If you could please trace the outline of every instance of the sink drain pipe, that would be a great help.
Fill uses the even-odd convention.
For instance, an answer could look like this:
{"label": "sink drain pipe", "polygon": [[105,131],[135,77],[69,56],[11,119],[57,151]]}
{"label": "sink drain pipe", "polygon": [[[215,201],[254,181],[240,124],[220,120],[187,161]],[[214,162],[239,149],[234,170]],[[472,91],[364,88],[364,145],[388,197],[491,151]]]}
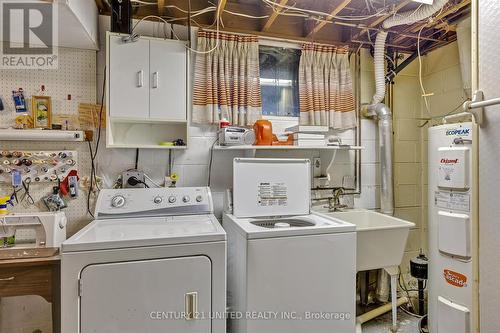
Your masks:
{"label": "sink drain pipe", "polygon": [[[356,333],[362,333],[362,324],[363,324],[390,311],[391,311],[392,307],[390,303],[389,303],[382,306],[361,315],[356,318]],[[397,305],[398,307],[409,302],[408,298],[406,297],[402,297],[397,300]]]}

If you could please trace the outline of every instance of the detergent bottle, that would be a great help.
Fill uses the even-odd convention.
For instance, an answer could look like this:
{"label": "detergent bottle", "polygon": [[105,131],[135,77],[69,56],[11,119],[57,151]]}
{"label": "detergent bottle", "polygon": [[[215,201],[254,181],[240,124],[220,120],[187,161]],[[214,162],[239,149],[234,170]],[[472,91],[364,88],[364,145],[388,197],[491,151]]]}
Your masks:
{"label": "detergent bottle", "polygon": [[[7,215],[8,213],[7,207],[9,203],[10,204],[12,205],[12,204],[11,200],[13,199],[9,196],[0,196],[0,226],[2,223],[2,216]],[[15,243],[15,234],[14,236],[4,237],[3,238],[3,244],[0,244],[0,247],[4,247],[13,246]]]}

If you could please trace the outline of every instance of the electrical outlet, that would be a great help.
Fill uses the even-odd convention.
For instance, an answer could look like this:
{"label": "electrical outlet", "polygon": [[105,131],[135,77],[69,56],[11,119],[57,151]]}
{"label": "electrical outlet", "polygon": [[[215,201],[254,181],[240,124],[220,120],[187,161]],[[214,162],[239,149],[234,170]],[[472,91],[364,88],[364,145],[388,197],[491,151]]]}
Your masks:
{"label": "electrical outlet", "polygon": [[[129,170],[122,173],[122,178],[123,182],[122,183],[123,188],[144,188],[145,178],[144,174],[142,171],[134,170]],[[129,184],[129,179],[131,178],[134,177],[139,180],[139,183],[138,183],[134,185]]]}

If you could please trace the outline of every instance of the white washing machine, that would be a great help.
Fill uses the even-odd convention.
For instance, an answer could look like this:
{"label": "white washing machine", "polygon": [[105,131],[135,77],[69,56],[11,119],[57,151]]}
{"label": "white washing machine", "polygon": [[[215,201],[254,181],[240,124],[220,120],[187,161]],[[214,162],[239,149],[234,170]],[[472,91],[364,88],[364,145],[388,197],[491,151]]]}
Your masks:
{"label": "white washing machine", "polygon": [[223,225],[228,235],[228,282],[229,332],[234,333],[350,333],[355,332],[356,232],[353,224],[328,219],[310,211],[310,178],[311,166],[309,160],[263,159],[234,159],[233,214],[224,214]]}
{"label": "white washing machine", "polygon": [[213,214],[213,206],[210,190],[206,188],[115,189],[101,190],[96,207],[96,220],[62,244],[62,333],[160,333],[168,332],[191,333],[218,333],[226,331],[225,311],[226,301],[226,234]]}

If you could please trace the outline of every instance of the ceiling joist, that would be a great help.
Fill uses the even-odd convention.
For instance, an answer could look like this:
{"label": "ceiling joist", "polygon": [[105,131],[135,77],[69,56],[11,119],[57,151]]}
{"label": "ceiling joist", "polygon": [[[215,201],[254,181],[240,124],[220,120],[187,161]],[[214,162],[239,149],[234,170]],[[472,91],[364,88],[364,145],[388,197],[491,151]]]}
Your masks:
{"label": "ceiling joist", "polygon": [[[369,24],[368,27],[373,28],[378,26],[388,18],[392,16],[393,14],[394,13],[389,13],[388,15],[382,16]],[[399,11],[409,4],[413,2],[413,0],[405,0],[396,6],[394,10],[397,12]],[[362,30],[362,31],[356,34],[351,38],[356,39],[357,39],[363,36],[368,30]]]}
{"label": "ceiling joist", "polygon": [[[280,14],[281,10],[280,9],[276,9],[271,15],[267,21],[262,29],[263,32],[269,31],[271,27]],[[283,6],[287,4],[288,2],[288,0],[280,0],[280,6]]]}
{"label": "ceiling joist", "polygon": [[[344,0],[330,12],[330,18],[334,17],[338,14],[349,5],[352,1],[353,0]],[[309,37],[313,36],[321,30],[324,26],[328,24],[328,22],[327,21],[323,21],[318,23],[307,33],[307,37]]]}
{"label": "ceiling joist", "polygon": [[[218,14],[221,19],[221,30],[266,36],[285,40],[312,41],[324,44],[341,45],[349,44],[358,46],[371,47],[373,40],[369,37],[377,32],[384,20],[399,12],[414,10],[419,6],[411,0],[395,0],[373,1],[375,7],[367,5],[366,0],[271,0],[267,1],[255,0],[170,0],[142,0],[138,3],[134,1],[134,18],[139,19],[151,15],[159,15],[172,24],[188,25],[187,17],[191,16],[191,26],[208,27],[215,29],[214,23]],[[454,0],[449,3],[433,22],[421,22],[408,26],[398,26],[391,29],[387,46],[401,52],[412,53],[416,51],[418,34],[422,28],[421,39],[434,43],[433,48],[443,46],[455,40],[457,35],[453,28],[453,24],[470,13],[470,0]],[[101,14],[110,15],[109,0],[95,0]],[[350,16],[365,17],[365,19],[349,20],[335,19],[339,16]],[[374,12],[385,10],[383,16],[373,17]],[[191,9],[192,16],[186,13]],[[212,7],[217,6],[217,11]],[[371,32],[368,37],[366,32]]]}
{"label": "ceiling joist", "polygon": [[[443,23],[443,19],[450,15],[455,13],[461,10],[467,6],[471,4],[471,0],[465,0],[456,6],[452,6],[446,10],[445,10],[440,14],[431,22],[426,22],[422,24],[418,24],[415,26],[410,27],[407,31],[411,33],[418,33],[422,29],[427,28],[436,27]],[[392,41],[396,44],[401,42],[404,40],[404,36],[400,36],[396,38]]]}
{"label": "ceiling joist", "polygon": [[158,12],[160,16],[163,16],[165,12],[165,0],[158,0]]}

